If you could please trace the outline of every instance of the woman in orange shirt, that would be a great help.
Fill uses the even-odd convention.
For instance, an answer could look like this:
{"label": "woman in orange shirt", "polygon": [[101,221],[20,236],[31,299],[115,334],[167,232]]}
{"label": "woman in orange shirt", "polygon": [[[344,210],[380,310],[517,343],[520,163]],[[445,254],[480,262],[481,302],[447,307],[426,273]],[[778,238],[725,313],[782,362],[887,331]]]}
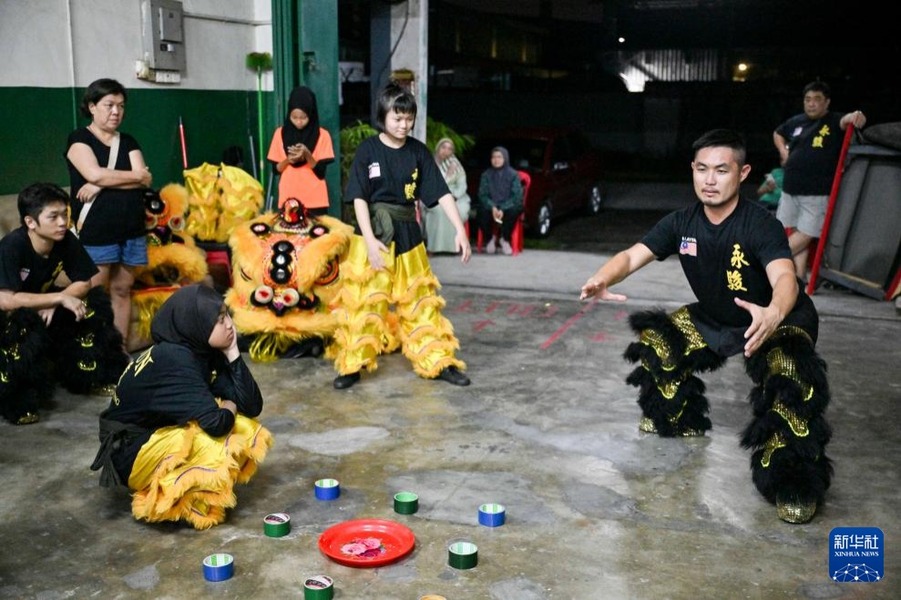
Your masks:
{"label": "woman in orange shirt", "polygon": [[276,129],[271,142],[268,157],[280,175],[278,207],[282,207],[288,198],[298,198],[311,215],[328,214],[329,200],[325,176],[326,166],[334,160],[334,151],[330,134],[319,126],[319,118],[315,94],[307,87],[301,86],[292,90],[289,98],[286,117],[282,126]]}

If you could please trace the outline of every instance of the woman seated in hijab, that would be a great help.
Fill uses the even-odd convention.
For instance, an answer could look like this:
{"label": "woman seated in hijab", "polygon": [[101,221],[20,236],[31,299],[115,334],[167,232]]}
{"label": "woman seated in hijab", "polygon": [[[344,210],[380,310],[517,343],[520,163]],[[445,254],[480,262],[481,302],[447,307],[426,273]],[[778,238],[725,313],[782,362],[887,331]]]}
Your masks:
{"label": "woman seated in hijab", "polygon": [[[490,160],[491,166],[481,174],[478,196],[479,204],[477,214],[478,224],[484,239],[488,240],[485,250],[489,255],[499,251],[506,255],[513,254],[511,242],[512,232],[523,210],[523,188],[518,172],[509,165],[509,154],[506,148],[499,146],[492,149]],[[499,236],[495,234],[495,224],[499,226]]]}
{"label": "woman seated in hijab", "polygon": [[253,418],[260,414],[264,403],[259,388],[238,350],[236,331],[221,296],[208,286],[196,284],[181,288],[166,300],[155,316],[151,326],[153,345],[131,362],[121,376],[109,407],[100,416],[100,449],[91,469],[102,469],[100,481],[102,486],[125,485],[133,491],[132,512],[135,518],[152,522],[185,520],[199,530],[224,522],[226,509],[235,506],[234,484],[248,482],[273,443],[272,434]]}
{"label": "woman seated in hijab", "polygon": [[[452,139],[445,137],[438,141],[435,147],[434,157],[441,173],[455,201],[461,219],[465,225],[470,218],[471,199],[467,191],[467,178],[462,164],[455,154],[455,146]],[[444,213],[441,206],[430,208],[423,207],[422,215],[425,232],[427,251],[431,253],[456,253],[455,238],[456,232],[452,223]]]}

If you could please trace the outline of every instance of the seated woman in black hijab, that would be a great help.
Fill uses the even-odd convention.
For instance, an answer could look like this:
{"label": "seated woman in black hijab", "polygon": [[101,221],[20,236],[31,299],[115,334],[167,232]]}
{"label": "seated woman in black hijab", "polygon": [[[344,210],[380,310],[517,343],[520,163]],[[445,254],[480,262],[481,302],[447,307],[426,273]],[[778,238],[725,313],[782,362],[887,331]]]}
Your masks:
{"label": "seated woman in black hijab", "polygon": [[119,381],[109,407],[100,416],[101,447],[91,469],[103,468],[100,485],[124,484],[134,491],[131,510],[136,518],[152,522],[185,520],[201,530],[223,522],[226,509],[235,506],[234,484],[248,482],[274,441],[269,431],[252,418],[261,414],[263,402],[260,390],[238,350],[236,332],[221,296],[209,287],[195,284],[179,289],[161,307],[150,326],[154,344],[129,364]]}

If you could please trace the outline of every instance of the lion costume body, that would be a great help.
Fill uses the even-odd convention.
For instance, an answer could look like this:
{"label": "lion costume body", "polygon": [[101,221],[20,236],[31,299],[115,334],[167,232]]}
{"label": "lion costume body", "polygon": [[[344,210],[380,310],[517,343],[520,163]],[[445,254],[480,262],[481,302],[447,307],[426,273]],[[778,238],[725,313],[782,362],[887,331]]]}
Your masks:
{"label": "lion costume body", "polygon": [[187,189],[179,184],[169,183],[158,192],[148,192],[145,196],[145,225],[147,233],[148,265],[135,268],[135,282],[132,292],[133,316],[129,338],[129,351],[150,346],[150,325],[154,315],[166,299],[181,286],[204,281],[208,276],[208,268],[204,252],[196,244],[192,236],[185,232],[189,201]]}

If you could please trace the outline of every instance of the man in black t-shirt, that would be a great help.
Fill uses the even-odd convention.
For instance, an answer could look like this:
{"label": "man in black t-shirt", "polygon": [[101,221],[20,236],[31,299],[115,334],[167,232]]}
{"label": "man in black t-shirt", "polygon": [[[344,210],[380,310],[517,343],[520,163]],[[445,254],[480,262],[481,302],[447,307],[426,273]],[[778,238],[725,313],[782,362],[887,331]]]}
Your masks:
{"label": "man in black t-shirt", "polygon": [[815,81],[806,85],[803,91],[804,112],[794,116],[777,126],[773,133],[773,140],[784,169],[783,191],[776,216],[790,232],[789,244],[792,251],[797,275],[802,278],[806,276],[809,248],[812,240],[820,237],[825,221],[828,201],[843,143],[842,132],[850,125],[861,129],[867,121],[861,110],[843,114],[829,110],[831,91],[825,82]]}
{"label": "man in black t-shirt", "polygon": [[823,414],[830,398],[824,363],[815,351],[819,319],[811,300],[799,286],[784,228],[764,207],[739,197],[739,187],[750,171],[743,138],[734,131],[718,129],[706,133],[694,142],[693,178],[695,191],[700,202],[667,215],[646,234],[642,241],[610,258],[582,287],[581,298],[623,301],[627,298],[608,289],[651,262],[676,254],[697,301],[668,315],[659,309],[631,314],[630,323],[640,338],[626,349],[625,358],[638,365],[626,380],[639,389],[640,431],[668,437],[702,435],[711,428],[705,386],[695,373],[719,369],[730,355],[744,354],[747,371],[755,386],[750,395],[754,417],[743,432],[742,445],[753,450],[751,463],[754,485],[769,502],[776,504],[778,517],[790,523],[810,521],[829,486],[833,467],[823,451],[832,434]]}
{"label": "man in black t-shirt", "polygon": [[[70,391],[81,394],[115,382],[129,359],[122,349],[122,339],[113,326],[109,299],[101,288],[91,289],[90,281],[97,268],[75,235],[69,231],[68,194],[54,184],[38,183],[25,188],[18,196],[18,208],[22,226],[0,239],[0,410],[5,418],[16,424],[28,424],[38,421],[38,405],[52,396],[56,378]],[[57,281],[68,280],[65,287],[58,287]]]}

